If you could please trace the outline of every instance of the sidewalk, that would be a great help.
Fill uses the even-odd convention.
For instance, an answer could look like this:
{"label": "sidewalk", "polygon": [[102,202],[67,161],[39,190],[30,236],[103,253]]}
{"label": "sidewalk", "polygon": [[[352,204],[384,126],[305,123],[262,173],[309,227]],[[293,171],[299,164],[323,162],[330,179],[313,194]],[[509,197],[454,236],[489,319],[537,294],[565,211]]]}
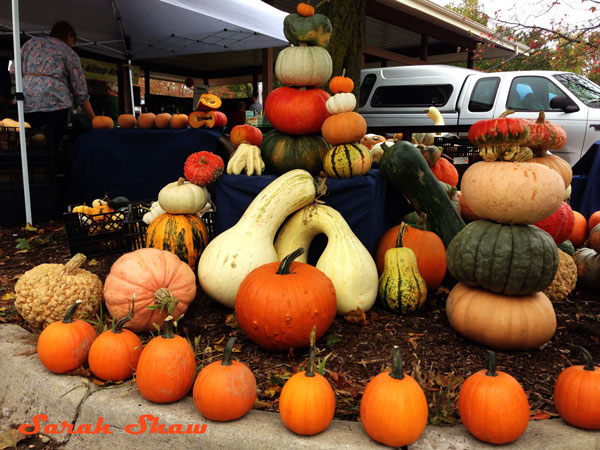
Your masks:
{"label": "sidewalk", "polygon": [[[197,411],[190,396],[174,404],[160,405],[145,401],[131,381],[117,387],[101,388],[82,377],[51,374],[41,365],[35,353],[35,336],[15,324],[2,324],[0,328],[0,419],[0,432],[5,431],[7,425],[32,424],[34,416],[45,413],[49,418],[44,422],[40,420],[41,428],[49,424],[71,423],[75,419],[75,429],[83,424],[90,424],[91,430],[105,430],[113,434],[71,434],[64,433],[48,435],[65,444],[64,450],[175,449],[230,449],[259,450],[300,449],[323,450],[383,449],[388,448],[369,439],[359,423],[334,420],[326,431],[310,438],[299,436],[285,429],[278,414],[253,410],[239,420],[225,423],[207,421]],[[569,426],[560,419],[529,422],[528,429],[516,442],[501,448],[531,450],[600,450],[600,432],[583,431]],[[460,426],[438,427],[428,426],[419,440],[411,446],[410,450],[489,449],[497,447],[479,442]],[[150,432],[153,418],[157,418],[156,425],[163,431],[179,423],[184,431],[189,424],[207,425],[203,434],[162,434]],[[88,384],[92,393],[82,404],[77,417],[77,406],[85,395]],[[141,430],[141,424],[146,425],[146,431]]]}

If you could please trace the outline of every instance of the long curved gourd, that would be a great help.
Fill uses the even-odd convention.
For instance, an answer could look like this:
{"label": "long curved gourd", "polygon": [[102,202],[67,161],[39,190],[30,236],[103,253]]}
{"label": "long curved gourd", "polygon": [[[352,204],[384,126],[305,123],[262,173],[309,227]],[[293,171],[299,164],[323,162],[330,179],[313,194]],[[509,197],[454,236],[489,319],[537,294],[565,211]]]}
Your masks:
{"label": "long curved gourd", "polygon": [[264,264],[277,261],[278,257],[273,244],[275,233],[288,215],[312,202],[316,193],[314,179],[306,170],[296,169],[278,177],[261,191],[248,207],[236,225],[215,237],[207,246],[202,254],[198,266],[198,281],[205,293],[220,303],[230,308],[234,307],[236,294],[243,279],[254,269]]}
{"label": "long curved gourd", "polygon": [[[275,243],[275,247],[279,260],[299,247],[308,248],[314,237],[324,232],[328,239],[325,249],[319,258],[316,267],[326,274],[332,281],[336,291],[337,303],[337,314],[344,314],[359,308],[363,311],[368,311],[373,305],[376,299],[378,291],[378,272],[374,261],[369,252],[352,231],[340,213],[329,206],[317,204],[308,206],[298,211],[287,220],[280,231]],[[306,253],[298,257],[297,261],[306,262]]]}

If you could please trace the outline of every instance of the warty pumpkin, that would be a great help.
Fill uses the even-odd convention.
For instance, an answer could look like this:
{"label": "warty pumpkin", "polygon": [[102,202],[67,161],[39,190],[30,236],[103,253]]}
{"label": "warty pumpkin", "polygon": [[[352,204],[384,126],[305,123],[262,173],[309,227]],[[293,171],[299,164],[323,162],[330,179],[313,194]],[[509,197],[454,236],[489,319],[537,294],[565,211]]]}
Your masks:
{"label": "warty pumpkin", "polygon": [[38,338],[37,347],[37,354],[40,361],[49,371],[56,373],[64,373],[72,371],[81,366],[87,359],[90,347],[97,336],[96,330],[86,321],[79,319],[74,319],[74,314],[78,307],[82,304],[81,300],[76,300],[66,311],[62,321],[56,321],[48,325],[41,333]]}
{"label": "warty pumpkin", "polygon": [[301,45],[301,46],[286,47],[278,54],[275,65],[275,74],[277,78],[282,84],[292,86],[321,86],[331,77],[332,69],[332,62],[331,57],[328,51],[322,47]]}
{"label": "warty pumpkin", "polygon": [[193,400],[197,409],[205,418],[215,421],[228,421],[237,419],[243,416],[253,407],[257,393],[255,377],[249,367],[243,363],[232,359],[232,352],[236,337],[231,337],[225,347],[222,360],[213,362],[202,368],[195,381],[193,388]]}
{"label": "warty pumpkin", "polygon": [[556,245],[549,234],[532,225],[511,225],[482,220],[478,220],[470,223],[458,233],[447,248],[446,258],[448,270],[457,280],[472,286],[479,286],[496,293],[508,295],[529,295],[547,288],[554,278],[558,265],[558,253]]}
{"label": "warty pumpkin", "polygon": [[214,153],[206,151],[199,151],[188,156],[184,164],[184,175],[187,180],[196,185],[203,187],[218,180],[222,175],[224,171],[224,161],[220,156]]}
{"label": "warty pumpkin", "polygon": [[360,412],[361,424],[370,438],[380,443],[393,447],[401,447],[410,445],[417,441],[425,429],[428,417],[428,409],[427,400],[421,387],[412,377],[404,373],[402,363],[400,348],[395,345],[393,349],[393,355],[391,371],[382,372],[370,380],[365,389],[361,399]]}
{"label": "warty pumpkin", "polygon": [[196,364],[194,351],[188,340],[175,334],[173,330],[173,317],[169,315],[165,318],[160,335],[153,338],[145,346],[139,358],[136,374],[136,384],[141,395],[146,399],[155,403],[170,403],[180,400],[188,393],[194,382],[196,374]]}
{"label": "warty pumpkin", "polygon": [[458,409],[463,424],[473,436],[482,441],[497,445],[512,442],[524,433],[528,425],[530,409],[526,394],[519,382],[508,373],[496,369],[496,360],[494,352],[488,350],[488,370],[481,370],[470,376],[464,381],[459,392]]}
{"label": "warty pumpkin", "polygon": [[451,326],[460,334],[474,341],[494,348],[506,350],[528,350],[536,348],[548,341],[554,334],[556,330],[556,317],[552,304],[546,295],[540,292],[525,296],[511,296],[493,293],[478,287],[471,287],[459,282],[451,291],[446,301],[446,313]]}
{"label": "warty pumpkin", "polygon": [[365,119],[359,114],[353,111],[347,112],[340,112],[332,115],[326,118],[322,125],[321,131],[324,139],[331,145],[336,145],[358,142],[363,138],[367,130],[367,125]]}
{"label": "warty pumpkin", "polygon": [[[511,145],[519,145],[524,143],[528,139],[529,133],[529,122],[525,119],[513,117],[507,117],[515,111],[509,110],[504,112],[497,118],[480,120],[474,123],[470,128],[468,134],[469,141],[474,145],[483,149],[491,147],[496,147],[500,149],[505,148]],[[482,155],[484,158],[491,157],[485,161],[494,161],[496,157],[501,156],[502,150],[494,152],[484,152],[486,156]]]}
{"label": "warty pumpkin", "polygon": [[473,212],[481,218],[503,223],[528,224],[533,224],[549,216],[557,210],[563,201],[564,191],[564,182],[557,172],[541,164],[526,162],[517,162],[481,161],[472,165],[464,172],[461,182],[460,189],[465,201]]}
{"label": "warty pumpkin", "polygon": [[190,266],[179,259],[175,254],[168,251],[152,248],[143,248],[125,254],[118,258],[113,264],[104,284],[104,295],[107,308],[112,317],[122,317],[128,315],[133,297],[135,302],[135,314],[127,327],[134,331],[155,331],[154,323],[160,326],[169,313],[177,318],[187,310],[189,303],[194,300],[196,293],[196,281],[194,273]]}
{"label": "warty pumpkin", "polygon": [[[459,175],[457,170],[455,166],[449,161],[445,158],[439,157],[437,162],[432,165],[430,163],[431,170],[437,179],[450,185],[456,187],[458,183],[459,179]],[[426,158],[429,164],[429,160],[435,159],[435,152],[430,158]],[[426,151],[432,146],[424,148]]]}
{"label": "warty pumpkin", "polygon": [[[350,178],[367,173],[371,169],[372,163],[372,159],[370,151],[362,144],[356,142],[354,143],[337,145],[331,148],[325,155],[323,159],[323,167],[328,176],[335,178]],[[331,117],[340,116],[338,114]]]}
{"label": "warty pumpkin", "polygon": [[261,151],[267,172],[279,175],[294,169],[303,169],[316,176],[323,170],[323,159],[330,147],[320,134],[304,135],[294,135],[286,134],[274,129],[265,134],[261,146]]}
{"label": "warty pumpkin", "polygon": [[551,301],[562,301],[572,292],[576,285],[577,281],[577,267],[572,257],[568,254],[559,248],[558,250],[559,262],[555,277],[550,285],[545,289],[543,291]]}
{"label": "warty pumpkin", "polygon": [[[323,232],[327,237],[327,244],[316,264],[316,268],[320,270],[331,279],[335,288],[338,314],[344,314],[359,308],[364,312],[368,311],[373,305],[377,297],[378,283],[377,268],[369,252],[356,236],[340,213],[331,207],[315,203],[298,211],[289,218],[282,227],[277,236],[275,247],[278,257],[282,258],[299,247],[308,248],[315,237]],[[299,256],[298,261],[306,263],[306,254]]]}
{"label": "warty pumpkin", "polygon": [[285,256],[280,262],[274,262],[263,265],[250,272],[241,283],[235,299],[235,312],[239,326],[253,342],[262,347],[271,350],[286,350],[308,346],[311,329],[316,328],[316,339],[320,338],[329,329],[336,315],[336,291],[332,282],[327,275],[320,270],[308,264],[293,261],[305,251],[302,247]]}
{"label": "warty pumpkin", "polygon": [[563,201],[557,210],[552,214],[546,218],[534,224],[534,225],[550,234],[557,245],[559,245],[569,238],[574,226],[575,218],[571,208],[567,202]]}
{"label": "warty pumpkin", "polygon": [[559,375],[554,386],[554,403],[557,411],[566,422],[573,426],[585,429],[600,430],[600,367],[594,366],[591,353],[585,348],[578,346],[584,358],[584,365],[573,365],[565,369]]}
{"label": "warty pumpkin", "polygon": [[306,171],[298,169],[288,172],[276,178],[258,194],[235,225],[214,238],[203,251],[198,264],[198,280],[204,292],[220,303],[230,308],[234,307],[236,294],[243,279],[254,269],[264,264],[279,260],[273,242],[277,230],[288,215],[313,201],[316,193],[314,178]]}
{"label": "warty pumpkin", "polygon": [[536,156],[544,156],[547,150],[559,150],[566,144],[567,136],[566,132],[561,125],[551,122],[545,120],[545,112],[540,110],[537,120],[529,121],[529,132],[527,140],[522,144],[528,147],[534,152]]}

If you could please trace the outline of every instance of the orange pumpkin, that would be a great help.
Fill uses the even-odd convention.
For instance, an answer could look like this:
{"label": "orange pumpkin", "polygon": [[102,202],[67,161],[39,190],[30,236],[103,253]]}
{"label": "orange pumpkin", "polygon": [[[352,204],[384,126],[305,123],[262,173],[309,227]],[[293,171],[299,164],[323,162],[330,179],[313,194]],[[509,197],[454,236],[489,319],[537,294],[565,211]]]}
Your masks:
{"label": "orange pumpkin", "polygon": [[423,432],[427,424],[428,412],[427,400],[422,389],[414,379],[408,375],[404,374],[403,370],[400,350],[398,346],[394,346],[392,367],[391,372],[387,371],[380,374],[371,379],[365,389],[361,400],[360,413],[361,423],[367,434],[375,441],[393,447],[401,447],[410,445],[416,441]]}
{"label": "orange pumpkin", "polygon": [[95,129],[112,129],[114,126],[114,122],[112,118],[108,116],[95,116],[92,120],[92,128]]}
{"label": "orange pumpkin", "polygon": [[565,189],[569,186],[572,180],[573,173],[570,165],[567,161],[560,157],[555,155],[547,154],[545,156],[532,158],[527,162],[542,164],[558,172],[564,181]]}
{"label": "orange pumpkin", "polygon": [[455,166],[449,161],[446,158],[442,157],[431,167],[432,172],[438,180],[446,183],[456,188],[459,178],[458,172]]}
{"label": "orange pumpkin", "polygon": [[460,209],[460,214],[462,218],[471,221],[477,220],[481,220],[481,217],[477,216],[469,207],[464,200],[464,199],[460,190],[458,191],[457,192],[457,196],[459,201]]}
{"label": "orange pumpkin", "polygon": [[251,271],[240,284],[235,300],[235,311],[239,325],[252,341],[264,348],[272,350],[286,350],[308,346],[311,327],[316,326],[317,339],[324,335],[334,320],[337,309],[337,300],[333,283],[323,272],[308,264],[292,261],[305,251],[301,248],[286,256],[282,261],[265,264]]}
{"label": "orange pumpkin", "polygon": [[529,405],[527,397],[522,387],[516,379],[507,373],[496,370],[495,352],[488,351],[488,369],[479,371],[466,379],[460,389],[458,404],[459,414],[464,425],[473,436],[482,441],[494,444],[502,444],[513,442],[526,430],[529,420]]}
{"label": "orange pumpkin", "polygon": [[172,129],[186,129],[188,126],[189,119],[188,115],[184,114],[173,114],[170,120],[170,125]]}
{"label": "orange pumpkin", "polygon": [[352,79],[348,77],[342,76],[335,76],[330,80],[329,87],[330,91],[334,94],[341,93],[349,93],[353,91],[354,87],[354,83]]}
{"label": "orange pumpkin", "polygon": [[117,123],[120,129],[131,129],[135,128],[137,124],[137,120],[135,116],[132,114],[122,114],[118,116]]}
{"label": "orange pumpkin", "polygon": [[138,126],[143,129],[150,129],[154,128],[155,124],[156,116],[154,113],[149,112],[147,113],[142,113],[138,118]]}
{"label": "orange pumpkin", "polygon": [[369,149],[371,149],[375,144],[383,142],[386,142],[386,138],[383,136],[372,134],[366,134],[360,141],[360,143],[364,145]]}
{"label": "orange pumpkin", "polygon": [[589,218],[588,221],[588,229],[591,230],[599,223],[600,223],[600,211],[595,211],[597,212],[592,213]]}
{"label": "orange pumpkin", "polygon": [[204,111],[201,110],[197,111],[193,111],[189,114],[188,118],[188,122],[191,128],[199,128],[205,126],[208,128],[218,127],[222,127],[226,126],[227,122],[227,116],[220,111]]}
{"label": "orange pumpkin", "polygon": [[197,376],[193,389],[193,397],[194,403],[199,412],[207,419],[217,421],[228,421],[237,419],[243,416],[253,407],[257,393],[255,376],[246,364],[230,359],[236,337],[231,337],[228,341],[224,351],[222,361],[216,361],[204,367]]}
{"label": "orange pumpkin", "polygon": [[557,150],[562,148],[566,143],[567,137],[566,132],[561,125],[551,122],[545,120],[545,112],[540,110],[537,120],[533,120],[529,121],[529,135],[524,145],[532,150],[536,155],[543,156],[545,155],[548,149],[552,149]]}
{"label": "orange pumpkin", "polygon": [[[409,248],[414,252],[417,259],[418,271],[427,284],[428,291],[434,290],[441,284],[446,272],[446,252],[445,247],[440,237],[436,234],[430,231],[425,230],[426,214],[422,213],[419,217],[419,222],[414,226],[407,226],[402,237],[402,246]],[[378,244],[376,251],[376,263],[379,275],[383,273],[386,251],[396,246],[396,241],[401,224],[390,229],[383,235]]]}
{"label": "orange pumpkin", "polygon": [[328,117],[323,123],[321,130],[323,137],[330,145],[334,146],[339,144],[352,143],[360,141],[366,133],[367,129],[367,125],[365,119],[359,114],[353,111],[334,114]]}
{"label": "orange pumpkin", "polygon": [[136,374],[136,383],[142,396],[148,400],[157,403],[169,403],[177,401],[184,397],[193,385],[196,373],[196,365],[194,351],[189,341],[173,333],[173,316],[168,316],[164,321],[161,334],[155,337],[146,344],[139,358]]}
{"label": "orange pumpkin", "polygon": [[90,347],[97,336],[95,329],[87,322],[83,320],[73,318],[76,310],[83,301],[77,300],[74,304],[69,307],[66,312],[63,320],[54,322],[47,326],[41,333],[38,339],[37,346],[37,354],[42,364],[50,371],[56,373],[64,373],[72,371],[78,368],[86,361]]}
{"label": "orange pumpkin", "polygon": [[213,111],[218,109],[222,106],[222,101],[217,95],[205,93],[200,95],[197,105],[197,111]]}
{"label": "orange pumpkin", "polygon": [[580,212],[573,210],[573,214],[575,219],[574,223],[573,228],[568,239],[569,239],[575,248],[581,247],[584,243],[587,237],[588,230],[587,225],[587,221],[585,217]]}
{"label": "orange pumpkin", "polygon": [[297,6],[296,10],[299,15],[305,17],[309,17],[313,16],[315,12],[314,7],[306,3],[300,2]]}
{"label": "orange pumpkin", "polygon": [[166,129],[170,128],[171,124],[171,119],[172,117],[170,113],[161,113],[157,115],[156,114],[155,123],[156,128],[161,129]]}
{"label": "orange pumpkin", "polygon": [[[135,294],[135,315],[127,326],[134,331],[154,331],[154,323],[160,326],[168,314],[167,309],[173,308],[168,312],[176,318],[183,314],[194,299],[196,294],[196,277],[189,265],[183,262],[174,254],[168,251],[152,248],[143,248],[125,254],[118,258],[113,264],[104,284],[104,297],[107,308],[112,317],[123,317],[129,313],[132,298]],[[174,299],[178,300],[175,305]]]}
{"label": "orange pumpkin", "polygon": [[554,403],[559,414],[566,422],[573,426],[585,429],[600,430],[600,367],[594,366],[591,354],[587,349],[577,346],[584,356],[585,364],[571,366],[560,373],[556,381],[554,391]]}
{"label": "orange pumpkin", "polygon": [[119,319],[112,330],[108,330],[104,332],[92,343],[88,357],[89,366],[92,373],[97,377],[103,380],[120,381],[130,378],[135,372],[140,355],[142,351],[142,344],[140,338],[134,333],[126,329],[123,329],[123,325],[131,319],[128,315]]}

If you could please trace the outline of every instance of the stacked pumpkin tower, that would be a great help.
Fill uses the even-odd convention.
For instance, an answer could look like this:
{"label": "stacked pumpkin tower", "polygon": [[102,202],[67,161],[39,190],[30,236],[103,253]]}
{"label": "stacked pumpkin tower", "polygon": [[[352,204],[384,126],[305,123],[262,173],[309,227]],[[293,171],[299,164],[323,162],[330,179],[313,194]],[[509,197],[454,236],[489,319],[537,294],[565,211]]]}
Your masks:
{"label": "stacked pumpkin tower", "polygon": [[528,141],[530,124],[525,119],[502,117],[478,122],[471,129],[469,135],[471,142],[481,148],[485,160],[474,164],[467,169],[461,182],[461,191],[465,203],[481,219],[470,223],[454,237],[447,249],[447,269],[459,282],[449,294],[446,307],[449,322],[456,331],[468,338],[493,348],[526,350],[536,348],[550,339],[556,330],[556,319],[552,303],[542,291],[551,284],[556,274],[559,260],[557,247],[551,235],[532,224],[550,216],[561,207],[565,192],[565,182],[557,171],[531,160],[532,150],[524,146]]}
{"label": "stacked pumpkin tower", "polygon": [[320,133],[324,121],[330,115],[325,104],[330,97],[327,92],[319,88],[330,79],[332,72],[332,59],[325,47],[329,44],[332,28],[331,22],[325,15],[315,14],[312,6],[300,2],[296,13],[289,14],[284,21],[284,34],[292,46],[282,50],[276,59],[275,70],[276,77],[284,86],[275,89],[266,99],[264,109],[266,118],[275,129],[264,135],[261,147],[262,155],[267,171],[276,174],[282,174],[293,169],[305,169],[315,176],[322,170],[323,158],[330,147]]}

